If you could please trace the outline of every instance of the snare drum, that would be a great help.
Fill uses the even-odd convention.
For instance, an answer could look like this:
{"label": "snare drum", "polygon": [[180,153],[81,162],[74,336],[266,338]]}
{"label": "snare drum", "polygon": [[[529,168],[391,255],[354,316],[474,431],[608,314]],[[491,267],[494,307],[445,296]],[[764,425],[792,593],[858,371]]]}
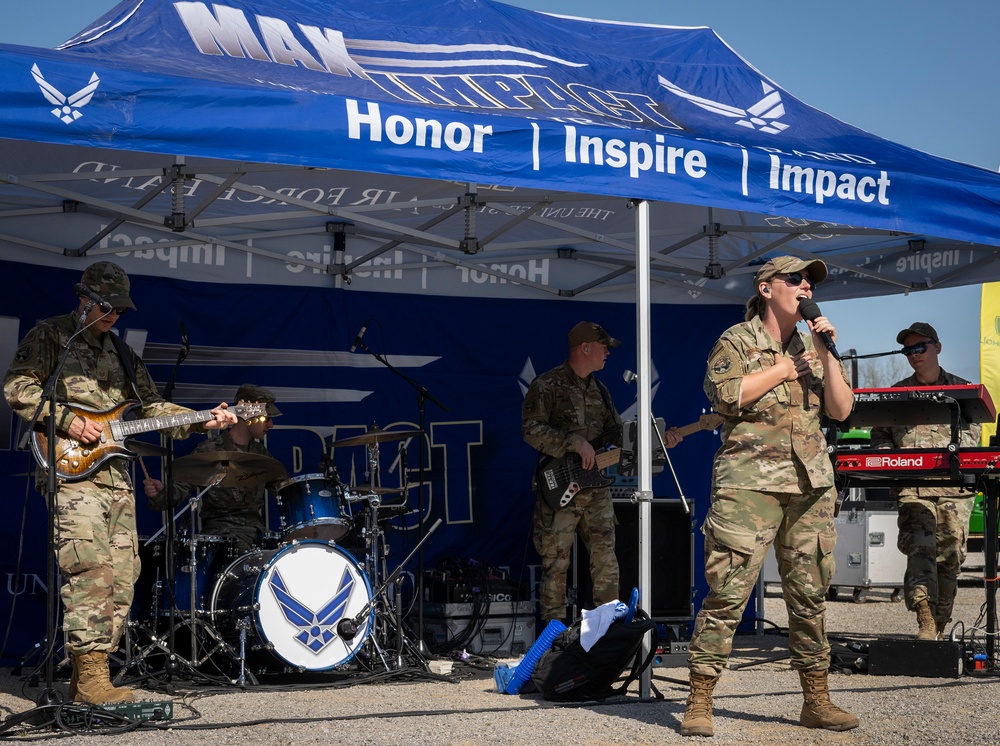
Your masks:
{"label": "snare drum", "polygon": [[339,485],[322,474],[306,474],[282,482],[276,486],[275,490],[283,538],[287,541],[313,539],[325,541],[336,541],[345,536],[351,528],[350,506],[343,500]]}
{"label": "snare drum", "polygon": [[[240,631],[246,629],[245,654],[248,665],[259,673],[281,673],[296,670],[324,671],[350,661],[370,634],[374,613],[370,606],[372,591],[368,579],[355,558],[338,547],[320,541],[301,541],[270,551],[253,551],[234,561],[220,576],[211,597],[210,612],[213,623],[224,639],[236,650],[240,650]],[[348,639],[340,635],[338,624],[343,619],[355,619],[368,606],[368,611],[359,622],[356,634]]]}
{"label": "snare drum", "polygon": [[[146,538],[140,537],[140,554],[141,562],[140,579],[137,583],[133,608],[136,619],[145,619],[161,616],[169,616],[172,596],[175,609],[182,614],[189,615],[192,607],[191,588],[194,583],[194,607],[196,614],[201,615],[207,610],[209,597],[219,574],[230,564],[237,555],[235,538],[203,534],[197,536],[193,543],[194,551],[192,555],[192,541],[188,535],[175,537],[173,554],[174,581],[172,594],[167,592],[164,562],[166,551],[165,537],[161,536],[147,545]],[[139,590],[149,587],[151,592],[149,596]]]}

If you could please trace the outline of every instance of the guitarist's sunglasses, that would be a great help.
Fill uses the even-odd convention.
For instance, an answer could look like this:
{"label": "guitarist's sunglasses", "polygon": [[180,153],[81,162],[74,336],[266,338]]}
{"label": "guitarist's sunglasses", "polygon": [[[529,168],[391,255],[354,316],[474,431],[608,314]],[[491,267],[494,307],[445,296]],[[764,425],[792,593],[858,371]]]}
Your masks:
{"label": "guitarist's sunglasses", "polygon": [[120,316],[124,314],[129,310],[128,307],[114,307],[112,310],[118,315]]}

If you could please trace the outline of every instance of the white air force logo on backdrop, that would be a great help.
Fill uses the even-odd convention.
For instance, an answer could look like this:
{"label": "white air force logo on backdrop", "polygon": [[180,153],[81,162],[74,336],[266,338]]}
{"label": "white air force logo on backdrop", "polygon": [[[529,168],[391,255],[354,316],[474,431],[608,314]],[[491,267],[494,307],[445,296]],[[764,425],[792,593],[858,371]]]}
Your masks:
{"label": "white air force logo on backdrop", "polygon": [[45,79],[36,63],[32,68],[31,72],[43,95],[50,103],[56,106],[51,113],[65,123],[70,124],[83,116],[79,110],[90,102],[100,83],[98,75],[94,71],[87,85],[69,96],[65,95]]}
{"label": "white air force logo on backdrop", "polygon": [[779,134],[790,126],[777,120],[786,113],[778,90],[762,80],[763,98],[745,109],[700,97],[686,91],[660,75],[658,79],[661,85],[668,91],[710,112],[729,118],[736,119],[735,124],[750,129],[757,129],[768,134]]}

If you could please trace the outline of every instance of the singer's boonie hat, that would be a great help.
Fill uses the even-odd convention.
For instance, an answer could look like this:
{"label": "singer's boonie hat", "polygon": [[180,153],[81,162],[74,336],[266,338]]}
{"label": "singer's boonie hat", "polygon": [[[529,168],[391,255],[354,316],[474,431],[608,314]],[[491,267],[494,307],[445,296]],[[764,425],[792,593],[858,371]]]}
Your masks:
{"label": "singer's boonie hat", "polygon": [[817,284],[825,280],[828,275],[828,268],[822,260],[809,260],[791,256],[781,256],[767,262],[756,272],[753,283],[755,287],[760,282],[768,281],[776,275],[797,272],[807,272],[810,278]]}
{"label": "singer's boonie hat", "polygon": [[130,281],[124,270],[116,264],[108,261],[102,261],[91,265],[84,272],[81,278],[81,283],[100,296],[114,307],[120,308],[125,307],[135,310],[136,307],[130,297]]}
{"label": "singer's boonie hat", "polygon": [[235,399],[237,403],[266,403],[265,410],[268,417],[275,417],[282,414],[280,410],[275,406],[276,397],[271,391],[261,386],[250,384],[243,384],[238,388]]}
{"label": "singer's boonie hat", "polygon": [[897,344],[904,344],[904,339],[911,334],[916,334],[926,336],[932,339],[935,343],[939,342],[939,338],[935,329],[929,324],[925,322],[915,322],[907,328],[900,331],[896,337]]}
{"label": "singer's boonie hat", "polygon": [[568,341],[569,347],[574,347],[587,342],[599,342],[605,344],[609,349],[618,347],[622,342],[612,337],[598,324],[591,322],[581,321],[572,328],[568,335]]}

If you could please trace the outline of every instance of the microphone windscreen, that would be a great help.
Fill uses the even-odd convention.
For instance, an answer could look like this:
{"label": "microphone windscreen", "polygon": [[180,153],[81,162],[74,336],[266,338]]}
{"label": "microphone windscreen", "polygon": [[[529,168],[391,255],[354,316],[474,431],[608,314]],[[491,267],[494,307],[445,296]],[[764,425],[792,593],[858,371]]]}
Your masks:
{"label": "microphone windscreen", "polygon": [[799,310],[800,314],[804,320],[813,320],[822,315],[817,303],[811,299],[807,298],[802,298],[799,302]]}

